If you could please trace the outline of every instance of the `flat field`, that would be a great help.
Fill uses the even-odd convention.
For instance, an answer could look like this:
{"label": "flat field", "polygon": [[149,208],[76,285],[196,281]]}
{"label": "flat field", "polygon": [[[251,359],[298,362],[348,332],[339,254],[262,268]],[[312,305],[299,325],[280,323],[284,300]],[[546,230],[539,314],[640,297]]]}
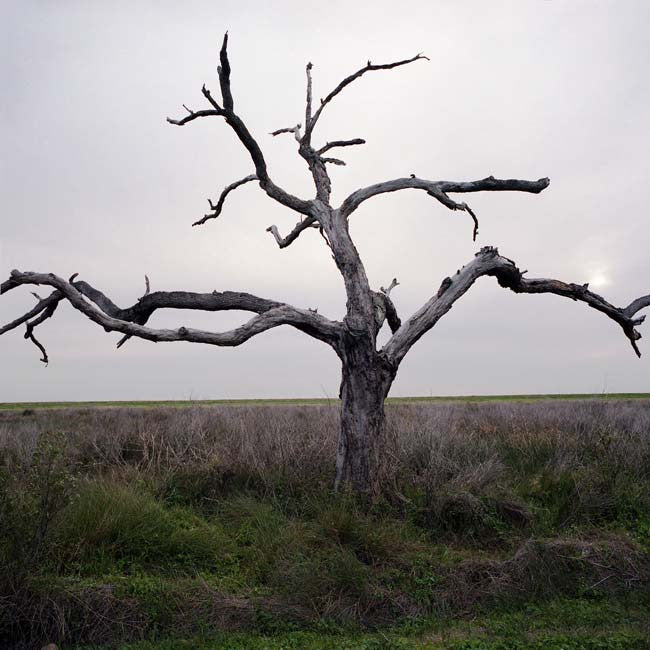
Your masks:
{"label": "flat field", "polygon": [[[0,402],[0,410],[48,409],[104,407],[178,407],[222,406],[277,405],[329,405],[339,400],[330,398],[259,398],[255,399],[182,400],[116,401],[58,402]],[[650,393],[601,393],[597,394],[527,394],[503,395],[434,396],[390,397],[387,401],[388,405],[394,404],[452,402],[484,402],[562,400],[585,400],[650,399]]]}
{"label": "flat field", "polygon": [[336,400],[140,403],[99,403],[95,405],[19,404],[0,407],[0,648],[37,648],[54,641],[63,649],[84,648],[243,650],[318,649],[380,650],[452,648],[460,650],[649,648],[650,640],[650,404],[649,395],[610,396],[523,396],[392,399],[386,417],[399,438],[394,478],[379,501],[369,508],[350,494],[332,493],[338,414]]}

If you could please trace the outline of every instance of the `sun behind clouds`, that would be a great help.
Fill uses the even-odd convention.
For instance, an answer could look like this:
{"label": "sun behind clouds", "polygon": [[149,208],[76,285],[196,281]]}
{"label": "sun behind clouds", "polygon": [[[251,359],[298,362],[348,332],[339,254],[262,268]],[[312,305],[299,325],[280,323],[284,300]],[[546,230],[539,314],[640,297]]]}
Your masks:
{"label": "sun behind clouds", "polygon": [[590,287],[596,288],[605,287],[611,284],[608,274],[604,271],[597,271],[592,274],[589,279],[589,283]]}

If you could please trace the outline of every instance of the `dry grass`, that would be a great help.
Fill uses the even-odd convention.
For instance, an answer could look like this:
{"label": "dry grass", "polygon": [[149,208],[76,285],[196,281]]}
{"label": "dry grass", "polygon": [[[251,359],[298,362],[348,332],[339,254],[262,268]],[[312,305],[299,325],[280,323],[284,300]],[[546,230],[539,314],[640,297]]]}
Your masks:
{"label": "dry grass", "polygon": [[[7,411],[0,413],[0,452],[26,460],[34,451],[39,434],[49,431],[64,431],[78,462],[93,472],[122,467],[157,473],[173,471],[183,466],[212,464],[241,468],[260,475],[272,472],[311,474],[312,470],[332,467],[338,428],[338,409],[337,405],[271,406],[258,405],[173,408],[125,408],[36,410],[31,412]],[[499,474],[503,448],[519,456],[518,463],[534,462],[546,454],[549,466],[561,469],[584,467],[595,453],[605,454],[614,467],[637,474],[646,472],[650,455],[650,400],[605,400],[553,401],[454,404],[418,403],[392,405],[388,410],[388,425],[398,432],[400,443],[399,467],[427,475],[433,488],[452,479],[459,486],[493,482]]]}

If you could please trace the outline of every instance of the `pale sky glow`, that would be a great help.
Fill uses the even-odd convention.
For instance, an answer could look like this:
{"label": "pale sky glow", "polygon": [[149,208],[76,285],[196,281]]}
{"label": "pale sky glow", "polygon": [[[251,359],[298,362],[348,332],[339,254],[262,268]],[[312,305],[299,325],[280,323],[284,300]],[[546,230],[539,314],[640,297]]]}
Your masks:
{"label": "pale sky glow", "polygon": [[601,288],[610,285],[607,275],[603,272],[597,272],[590,277],[589,284],[590,286],[596,288]]}
{"label": "pale sky glow", "polygon": [[[204,107],[200,89],[204,82],[217,93],[216,64],[223,31],[229,30],[234,104],[264,151],[272,178],[292,193],[309,199],[314,188],[292,136],[272,138],[269,132],[304,120],[304,64],[312,60],[315,97],[325,96],[341,79],[367,63],[403,59],[422,51],[432,60],[365,76],[329,106],[315,134],[315,142],[363,137],[368,144],[339,151],[348,166],[331,168],[335,204],[359,187],[413,173],[434,180],[475,180],[491,174],[501,178],[552,179],[542,194],[490,193],[463,196],[481,219],[479,239],[473,243],[468,215],[447,210],[422,192],[404,191],[371,199],[351,217],[351,230],[374,289],[397,277],[401,285],[391,294],[404,320],[482,246],[493,245],[533,276],[589,284],[618,306],[650,291],[648,196],[650,184],[650,78],[648,74],[650,5],[646,0],[572,0],[367,2],[317,1],[85,2],[6,2],[2,22],[0,133],[2,139],[0,275],[4,281],[12,268],[68,275],[76,272],[126,307],[143,294],[145,272],[155,290],[240,290],[314,309],[332,318],[342,318],[345,302],[342,281],[318,232],[307,232],[288,249],[280,251],[265,228],[274,222],[284,235],[296,220],[251,183],[230,195],[221,217],[200,228],[191,227],[226,185],[254,171],[243,148],[220,118],[173,128],[164,118]],[[117,334],[108,334],[66,305],[37,332],[52,360],[46,369],[22,328],[0,337],[0,401],[338,396],[339,361],[328,347],[284,326],[233,349],[133,341],[116,351]],[[650,391],[650,328],[641,326],[640,361],[616,324],[586,306],[554,296],[517,296],[483,277],[405,358],[391,394],[399,395]],[[167,312],[154,316],[151,326],[191,325],[216,330],[231,328],[250,316],[242,313],[190,314]],[[34,306],[28,287],[0,297],[0,321],[3,325]]]}

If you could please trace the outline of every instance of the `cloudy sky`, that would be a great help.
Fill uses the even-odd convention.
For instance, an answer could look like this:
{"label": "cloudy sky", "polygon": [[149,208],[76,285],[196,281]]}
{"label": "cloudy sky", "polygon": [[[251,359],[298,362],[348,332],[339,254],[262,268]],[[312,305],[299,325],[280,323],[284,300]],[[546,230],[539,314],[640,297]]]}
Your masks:
{"label": "cloudy sky", "polygon": [[[296,195],[311,197],[311,179],[291,137],[271,138],[268,131],[298,123],[303,115],[305,62],[312,61],[316,98],[368,61],[389,62],[424,52],[432,61],[365,76],[331,104],[319,125],[314,141],[364,137],[367,145],[340,151],[348,166],[331,169],[335,203],[358,187],[412,173],[434,180],[474,180],[488,175],[534,179],[549,175],[552,185],[541,194],[491,193],[470,196],[482,223],[476,244],[466,214],[450,212],[421,192],[405,191],[370,200],[352,216],[351,230],[375,289],[396,275],[401,284],[392,294],[403,319],[415,310],[482,245],[494,245],[534,275],[586,283],[620,306],[650,290],[648,203],[650,131],[649,2],[586,0],[350,2],[338,1],[74,2],[5,2],[2,12],[2,227],[0,231],[0,274],[4,280],[12,268],[69,275],[75,271],[125,307],[143,293],[145,272],[155,290],[240,290],[317,309],[332,318],[342,318],[345,301],[341,279],[318,233],[309,231],[287,250],[279,250],[265,228],[275,222],[284,234],[296,220],[251,183],[230,196],[222,217],[199,228],[190,228],[225,185],[252,172],[250,160],[222,119],[197,121],[183,128],[167,125],[164,117],[184,114],[181,104],[202,108],[201,83],[217,90],[216,65],[222,33],[229,29],[233,89],[237,111],[263,147],[273,179]],[[44,368],[36,349],[16,330],[0,338],[0,401],[278,397],[335,397],[338,392],[339,361],[328,347],[287,327],[272,330],[235,349],[133,340],[117,351],[118,334],[107,334],[66,305],[38,331],[52,362]],[[406,357],[391,394],[404,395],[650,391],[650,331],[641,343],[645,356],[638,361],[617,325],[584,305],[553,296],[516,296],[484,277]],[[153,326],[193,325],[218,331],[248,319],[243,313],[188,315],[170,312],[152,318]],[[8,322],[35,304],[25,287],[0,298],[0,322]]]}

